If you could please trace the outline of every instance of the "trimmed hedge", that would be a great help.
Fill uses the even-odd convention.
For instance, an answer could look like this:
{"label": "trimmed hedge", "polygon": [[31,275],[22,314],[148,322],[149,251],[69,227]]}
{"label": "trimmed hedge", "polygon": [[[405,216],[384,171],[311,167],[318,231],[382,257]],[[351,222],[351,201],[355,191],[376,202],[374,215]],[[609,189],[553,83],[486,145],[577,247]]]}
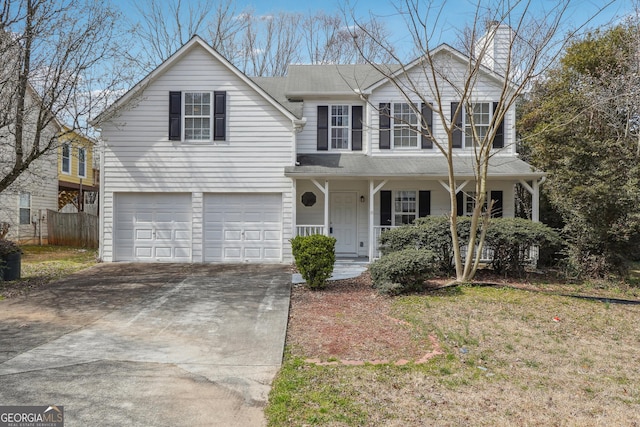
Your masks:
{"label": "trimmed hedge", "polygon": [[[408,225],[388,230],[382,233],[379,240],[381,252],[386,255],[409,248],[430,250],[434,255],[438,270],[443,273],[448,274],[455,271],[453,257],[453,245],[450,231],[449,218],[440,216],[430,216],[417,219],[413,225]],[[461,245],[465,245],[469,238],[471,221],[468,217],[458,217],[457,228]]]}
{"label": "trimmed hedge", "polygon": [[520,218],[499,218],[492,221],[485,238],[485,246],[493,249],[494,255],[491,264],[492,269],[498,273],[523,274],[530,246],[537,246],[559,250],[561,244],[561,240],[557,232],[544,224]]}
{"label": "trimmed hedge", "polygon": [[369,270],[374,288],[378,289],[381,293],[396,294],[413,291],[419,291],[425,289],[425,281],[436,276],[438,268],[436,264],[436,258],[433,252],[428,250],[414,249],[404,249],[399,251],[388,254],[370,264]]}
{"label": "trimmed hedge", "polygon": [[[490,263],[492,268],[498,273],[519,274],[523,273],[530,246],[539,246],[546,249],[550,249],[554,252],[558,251],[562,244],[558,233],[546,225],[519,218],[496,218],[491,221],[485,240],[485,247],[489,247],[494,250],[493,258]],[[450,232],[449,219],[445,217],[426,217],[417,219],[414,225],[409,225],[391,229],[382,233],[379,241],[383,258],[391,254],[408,249],[428,250],[432,252],[439,272],[449,274],[454,271],[453,246]],[[466,217],[458,217],[457,228],[461,246],[467,245],[470,232],[470,219]]]}
{"label": "trimmed hedge", "polygon": [[332,237],[317,234],[308,236],[298,236],[290,240],[292,248],[292,253],[295,260],[296,266],[310,289],[322,289],[326,286],[326,282],[331,276],[335,262],[335,247],[336,239]]}

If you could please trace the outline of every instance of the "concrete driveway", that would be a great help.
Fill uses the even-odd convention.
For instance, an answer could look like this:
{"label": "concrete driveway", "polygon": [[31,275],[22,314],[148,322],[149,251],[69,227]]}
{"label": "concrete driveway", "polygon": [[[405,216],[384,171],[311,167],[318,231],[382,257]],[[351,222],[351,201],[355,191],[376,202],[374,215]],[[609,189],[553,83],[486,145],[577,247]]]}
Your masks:
{"label": "concrete driveway", "polygon": [[64,405],[66,426],[259,426],[265,424],[263,412],[272,380],[281,364],[289,305],[291,274],[285,265],[115,264],[98,265],[24,297],[0,301],[0,405]]}

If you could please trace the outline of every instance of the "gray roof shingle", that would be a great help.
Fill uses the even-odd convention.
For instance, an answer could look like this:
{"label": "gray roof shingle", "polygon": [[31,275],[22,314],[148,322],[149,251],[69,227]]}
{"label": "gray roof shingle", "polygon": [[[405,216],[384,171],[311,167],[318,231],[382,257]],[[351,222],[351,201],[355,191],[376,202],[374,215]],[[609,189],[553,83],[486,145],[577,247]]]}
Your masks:
{"label": "gray roof shingle", "polygon": [[[370,156],[362,154],[347,153],[349,154],[310,154],[298,155],[297,166],[285,167],[285,175],[295,177],[369,177],[386,178],[401,177],[446,178],[448,174],[447,164],[444,158],[440,156]],[[518,158],[494,156],[490,161],[488,174],[489,178],[506,179],[522,178],[531,179],[544,176],[543,172],[534,170],[532,166]],[[456,156],[454,160],[454,170],[457,177],[462,178],[474,178],[473,156]]]}

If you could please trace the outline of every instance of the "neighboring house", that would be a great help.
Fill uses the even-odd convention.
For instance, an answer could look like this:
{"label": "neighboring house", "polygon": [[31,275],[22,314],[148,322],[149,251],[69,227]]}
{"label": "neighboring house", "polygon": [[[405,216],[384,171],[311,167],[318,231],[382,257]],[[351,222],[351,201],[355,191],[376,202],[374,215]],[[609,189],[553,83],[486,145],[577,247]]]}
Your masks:
{"label": "neighboring house", "polygon": [[[59,142],[58,155],[58,210],[66,212],[79,212],[90,211],[93,206],[97,206],[98,174],[94,164],[94,155],[95,141],[88,137],[82,135],[77,131],[71,131],[65,128]],[[97,210],[89,213],[97,214]]]}
{"label": "neighboring house", "polygon": [[[337,257],[376,257],[376,239],[382,229],[412,222],[415,218],[426,215],[447,215],[450,210],[446,164],[440,152],[398,119],[420,122],[390,82],[368,65],[290,66],[287,77],[250,79],[199,38],[195,37],[101,115],[94,123],[100,128],[103,142],[101,188],[101,256],[104,261],[254,262],[291,262],[290,239],[297,234],[324,233],[336,238]],[[518,158],[515,149],[515,109],[511,109],[503,122],[503,133],[494,143],[496,153],[490,165],[488,188],[497,215],[514,216],[514,185],[522,182],[534,196],[534,215],[537,219],[538,181],[543,175]],[[466,215],[473,206],[472,150],[462,132],[455,135],[459,214]],[[491,70],[486,69],[477,119],[478,126],[490,119],[502,83]],[[450,67],[465,67],[467,59],[445,44],[434,51],[433,56],[450,62]],[[443,133],[442,125],[423,108],[426,119],[436,134]],[[456,93],[451,89],[443,95],[455,107]],[[464,116],[459,127],[465,128]]]}
{"label": "neighboring house", "polygon": [[[22,172],[15,182],[6,189],[0,193],[0,226],[8,223],[9,231],[5,238],[24,243],[46,243],[48,234],[46,221],[47,217],[46,213],[47,209],[57,210],[57,160],[55,151],[51,151],[34,160],[26,171]],[[0,173],[4,176],[15,161],[15,140],[11,130],[0,130]],[[37,108],[32,108],[38,97],[29,86],[25,102],[25,110],[27,115],[25,125],[34,120],[37,113]],[[42,140],[46,140],[53,137],[60,132],[61,126],[55,121],[43,131]],[[31,141],[30,128],[25,128],[26,141]],[[25,146],[25,152],[29,152],[30,146]]]}

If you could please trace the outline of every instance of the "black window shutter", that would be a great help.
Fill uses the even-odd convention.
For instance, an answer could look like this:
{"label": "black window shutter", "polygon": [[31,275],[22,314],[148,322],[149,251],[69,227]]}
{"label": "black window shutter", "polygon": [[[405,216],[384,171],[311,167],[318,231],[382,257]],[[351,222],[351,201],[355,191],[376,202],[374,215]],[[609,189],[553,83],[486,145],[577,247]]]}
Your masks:
{"label": "black window shutter", "polygon": [[380,226],[392,226],[392,191],[380,191]]}
{"label": "black window shutter", "polygon": [[379,103],[379,149],[390,149],[390,136],[391,120],[390,116],[391,112],[391,105],[388,103]]}
{"label": "black window shutter", "polygon": [[317,151],[324,151],[328,150],[328,106],[317,106]]}
{"label": "black window shutter", "polygon": [[[494,139],[493,142],[493,148],[497,149],[499,148],[503,148],[504,146],[504,122],[505,121],[501,120],[496,130],[496,134]],[[493,112],[495,112],[498,107],[498,103],[494,101],[493,106]]]}
{"label": "black window shutter", "polygon": [[[426,103],[422,103],[421,107],[421,111],[423,119],[423,123],[428,127],[430,134],[433,130],[433,113],[432,109]],[[433,142],[431,138],[427,135],[425,135],[424,130],[421,136],[421,149],[433,149]]]}
{"label": "black window shutter", "polygon": [[362,151],[363,127],[363,121],[362,123],[363,115],[363,106],[352,106],[352,151]]}
{"label": "black window shutter", "polygon": [[464,193],[461,189],[456,195],[457,207],[457,216],[463,216],[464,214],[464,202],[465,200]]}
{"label": "black window shutter", "polygon": [[226,140],[226,91],[215,91],[214,94],[214,140]]}
{"label": "black window shutter", "polygon": [[181,138],[181,105],[182,101],[181,92],[177,91],[173,91],[169,93],[169,140],[175,141],[179,141]]}
{"label": "black window shutter", "polygon": [[503,191],[490,191],[490,199],[494,201],[493,206],[491,213],[491,217],[498,218],[503,216]]}
{"label": "black window shutter", "polygon": [[451,120],[453,124],[455,124],[452,135],[452,140],[453,148],[462,148],[462,117],[464,109],[462,109],[456,116],[455,114],[460,102],[451,102]]}
{"label": "black window shutter", "polygon": [[423,217],[431,215],[430,210],[431,202],[430,191],[419,191],[419,217]]}

